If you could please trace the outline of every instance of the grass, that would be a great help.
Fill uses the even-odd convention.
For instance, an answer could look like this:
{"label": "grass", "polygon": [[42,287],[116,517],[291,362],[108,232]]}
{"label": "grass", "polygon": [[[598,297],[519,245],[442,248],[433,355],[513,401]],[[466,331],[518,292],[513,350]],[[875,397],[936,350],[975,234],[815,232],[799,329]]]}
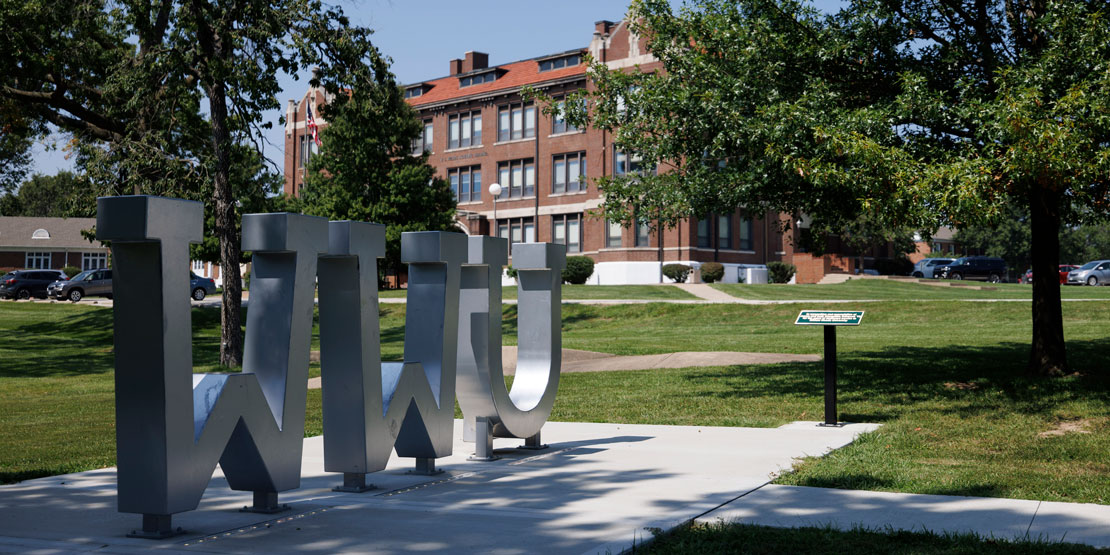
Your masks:
{"label": "grass", "polygon": [[[990,290],[981,290],[963,286],[939,286],[909,281],[877,279],[853,279],[842,283],[821,285],[815,284],[764,284],[758,285],[713,283],[712,287],[735,297],[752,300],[947,300],[974,299],[1031,299],[1032,286],[1019,284],[993,284],[969,281],[948,283],[961,283],[975,287],[994,288]],[[1061,286],[1061,298],[1066,299],[1089,299],[1110,300],[1110,287]]]}
{"label": "grass", "polygon": [[[882,429],[829,456],[800,462],[795,473],[781,477],[778,483],[920,493],[998,496],[1110,504],[1110,326],[1110,302],[1064,303],[1065,332],[1074,375],[1055,379],[1024,377],[1030,332],[1028,303],[869,302],[863,325],[838,332],[841,420],[884,423]],[[111,465],[114,458],[111,311],[95,307],[0,302],[0,407],[0,480],[7,481]],[[575,374],[563,375],[552,420],[731,426],[776,426],[795,420],[822,419],[821,363],[788,364]],[[798,305],[653,304],[613,306],[563,305],[563,347],[630,355],[682,351],[726,350],[795,353],[821,353],[821,330],[792,325]],[[201,371],[216,369],[218,309],[194,309],[194,359]],[[401,358],[405,305],[383,304],[381,325],[385,360]],[[307,434],[319,433],[319,390],[310,392]],[[504,306],[505,343],[515,344],[517,306]],[[1084,431],[1041,437],[1067,423]],[[812,303],[803,308],[850,308],[854,305]]]}
{"label": "grass", "polygon": [[653,554],[721,553],[766,554],[793,553],[826,554],[858,553],[971,554],[1067,555],[1100,553],[1100,549],[1075,544],[1028,541],[1011,541],[987,538],[973,534],[941,534],[930,532],[917,532],[857,529],[842,531],[825,527],[785,528],[731,524],[711,524],[685,527],[668,534],[659,535],[654,541],[646,546],[646,552]]}
{"label": "grass", "polygon": [[[696,296],[676,287],[668,285],[575,285],[563,284],[562,289],[563,299],[570,300],[698,300]],[[379,292],[381,298],[404,298],[407,290],[384,290]],[[502,294],[503,299],[509,300],[517,298],[517,286],[504,286]]]}

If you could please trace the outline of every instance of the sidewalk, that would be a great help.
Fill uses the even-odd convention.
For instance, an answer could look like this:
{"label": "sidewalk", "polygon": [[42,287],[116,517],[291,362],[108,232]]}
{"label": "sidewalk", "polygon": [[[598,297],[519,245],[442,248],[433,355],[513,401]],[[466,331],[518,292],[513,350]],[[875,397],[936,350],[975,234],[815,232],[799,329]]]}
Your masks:
{"label": "sidewalk", "polygon": [[859,527],[882,531],[890,529],[896,530],[971,533],[990,538],[1079,543],[1110,549],[1110,505],[1034,501],[1030,500],[876,492],[776,485],[766,485],[724,506],[697,518],[698,523],[728,522],[779,527],[831,527],[843,530]]}

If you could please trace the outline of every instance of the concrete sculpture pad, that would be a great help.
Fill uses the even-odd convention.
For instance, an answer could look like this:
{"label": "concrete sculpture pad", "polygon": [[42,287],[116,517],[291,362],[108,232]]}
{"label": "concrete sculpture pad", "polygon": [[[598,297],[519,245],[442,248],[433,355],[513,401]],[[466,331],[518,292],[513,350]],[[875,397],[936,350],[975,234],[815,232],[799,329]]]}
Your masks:
{"label": "concrete sculpture pad", "polygon": [[381,493],[334,493],[335,475],[324,471],[322,437],[305,439],[301,488],[282,495],[293,510],[273,516],[237,512],[251,501],[249,492],[230,491],[221,472],[216,473],[197,510],[177,515],[174,522],[188,531],[184,536],[158,541],[123,537],[135,516],[116,512],[114,468],[39,479],[0,487],[0,551],[58,550],[202,552],[347,551],[371,552],[591,553],[620,552],[652,536],[645,528],[669,528],[704,514],[762,485],[800,456],[820,455],[850,443],[858,434],[875,429],[876,425],[849,425],[843,428],[817,428],[813,423],[775,428],[733,428],[549,422],[544,428],[544,439],[551,447],[543,452],[502,449],[520,444],[520,439],[499,439],[495,445],[502,459],[483,463],[465,461],[474,446],[462,442],[462,421],[455,420],[454,453],[438,461],[446,473],[435,476],[406,475],[410,462],[393,456],[385,470],[372,476]]}

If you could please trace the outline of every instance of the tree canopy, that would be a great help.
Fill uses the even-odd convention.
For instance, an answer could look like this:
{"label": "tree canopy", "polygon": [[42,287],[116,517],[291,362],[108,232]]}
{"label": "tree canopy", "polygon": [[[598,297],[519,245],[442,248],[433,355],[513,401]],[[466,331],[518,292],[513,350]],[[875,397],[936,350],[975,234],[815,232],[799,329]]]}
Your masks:
{"label": "tree canopy", "polygon": [[[739,206],[811,215],[815,221],[834,227],[863,216],[888,228],[910,227],[928,231],[945,224],[964,226],[1000,215],[1011,201],[1030,208],[1033,271],[1047,274],[1057,266],[1060,224],[1105,218],[1110,211],[1110,45],[1105,2],[1035,0],[854,0],[834,14],[822,14],[800,0],[697,0],[674,13],[667,0],[634,0],[627,16],[664,68],[658,72],[610,71],[602,62],[591,65],[590,111],[568,114],[614,132],[614,140],[667,170],[653,176],[601,178],[607,216],[628,221],[636,211],[662,214],[671,221]],[[1030,371],[1055,375],[1066,369],[1058,283],[1035,280]]]}
{"label": "tree canopy", "polygon": [[423,128],[414,111],[404,100],[402,91],[384,66],[376,72],[378,79],[372,86],[366,86],[338,95],[330,105],[321,108],[329,124],[321,133],[322,148],[310,161],[300,204],[305,213],[341,220],[369,221],[386,225],[386,258],[381,267],[384,272],[401,269],[400,234],[409,231],[455,231],[455,199],[446,182],[434,176],[436,170],[427,163],[427,154],[414,155],[410,153],[412,140],[420,135]]}
{"label": "tree canopy", "polygon": [[[279,76],[316,68],[315,82],[333,92],[373,82],[383,59],[369,40],[371,30],[351,25],[341,9],[327,6],[319,0],[230,0],[77,0],[68,3],[31,0],[0,3],[0,53],[0,128],[14,131],[0,139],[0,183],[21,179],[31,139],[55,127],[73,136],[78,162],[100,194],[157,194],[205,201],[219,253],[223,283],[221,364],[240,366],[242,354],[239,223],[238,202],[254,194],[240,194],[241,188],[265,189],[273,171],[260,171],[253,161],[261,159],[261,131],[273,124],[264,120],[264,111],[278,107]],[[254,150],[254,156],[241,154],[240,149]]]}

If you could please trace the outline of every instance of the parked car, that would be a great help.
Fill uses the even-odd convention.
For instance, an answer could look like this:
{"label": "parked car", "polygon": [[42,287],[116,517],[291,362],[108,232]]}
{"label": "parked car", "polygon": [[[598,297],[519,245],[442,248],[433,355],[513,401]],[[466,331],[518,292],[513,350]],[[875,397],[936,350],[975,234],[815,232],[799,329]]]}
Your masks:
{"label": "parked car", "polygon": [[0,297],[9,298],[28,299],[32,296],[43,298],[47,298],[47,287],[52,283],[66,278],[65,274],[59,270],[20,270],[11,272],[0,278]]}
{"label": "parked car", "polygon": [[1020,283],[1031,284],[1033,277],[1031,268],[1029,268],[1022,275],[1020,279]]}
{"label": "parked car", "polygon": [[86,296],[103,296],[112,299],[112,269],[95,269],[85,271],[75,275],[72,279],[55,281],[49,285],[46,292],[49,296],[60,299],[67,299],[76,303]]}
{"label": "parked car", "polygon": [[1106,284],[1110,283],[1110,260],[1097,260],[1085,264],[1076,269],[1069,272],[1067,278],[1067,284],[1084,284],[1094,286]]}
{"label": "parked car", "polygon": [[1070,272],[1079,268],[1080,267],[1076,265],[1062,264],[1059,267],[1059,280],[1060,284],[1067,284],[1067,277]]}
{"label": "parked car", "polygon": [[209,294],[214,294],[216,291],[216,286],[213,279],[198,276],[194,273],[190,272],[190,294],[191,298],[197,301],[201,301]]}
{"label": "parked car", "polygon": [[[86,296],[103,296],[112,299],[112,269],[102,269],[100,270],[89,270],[76,275],[73,279],[66,281],[62,280],[56,281],[47,288],[47,295],[61,299],[66,298],[73,302],[77,302]],[[190,271],[190,298],[197,300],[202,300],[209,294],[215,293],[216,287],[213,279],[199,277]]]}
{"label": "parked car", "polygon": [[935,271],[941,278],[957,280],[981,280],[996,283],[1001,282],[1006,273],[1006,265],[1003,259],[995,257],[975,256],[971,257],[961,257],[946,265],[939,267]]}
{"label": "parked car", "polygon": [[917,262],[911,275],[918,278],[933,278],[937,277],[935,270],[938,268],[951,263],[954,260],[950,258],[926,258]]}

